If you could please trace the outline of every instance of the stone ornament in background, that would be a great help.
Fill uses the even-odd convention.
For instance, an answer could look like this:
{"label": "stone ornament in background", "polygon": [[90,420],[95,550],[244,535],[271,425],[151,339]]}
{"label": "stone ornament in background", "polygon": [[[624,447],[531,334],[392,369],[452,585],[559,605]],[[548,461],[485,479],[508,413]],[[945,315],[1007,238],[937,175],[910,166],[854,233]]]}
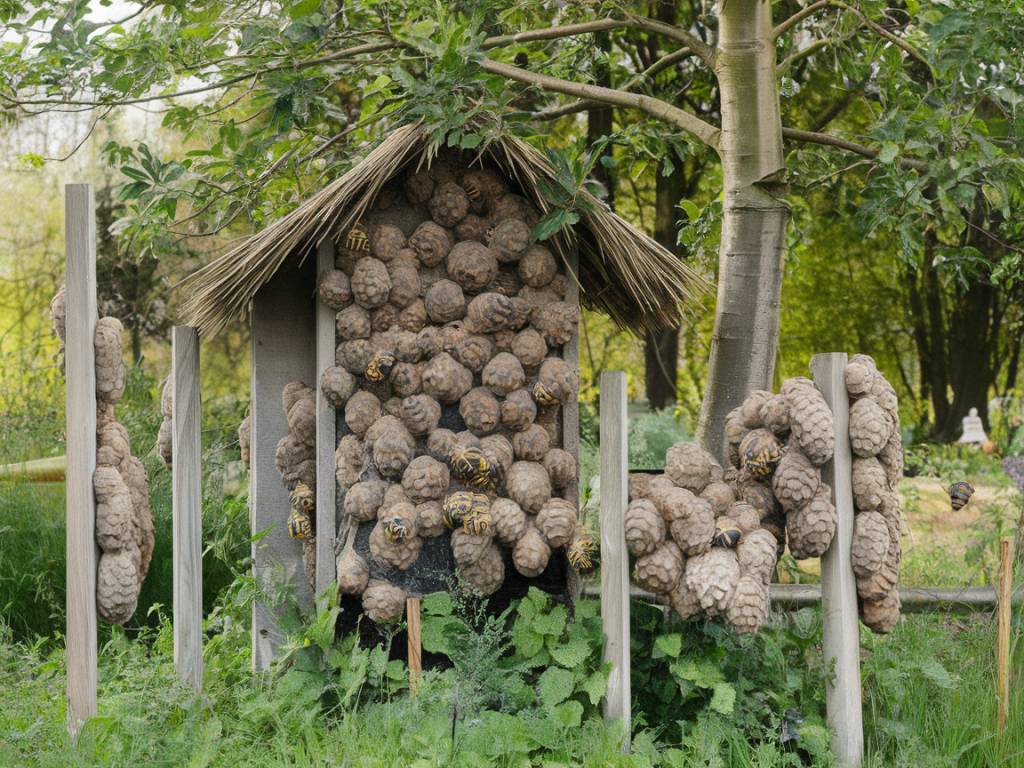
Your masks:
{"label": "stone ornament in background", "polygon": [[[100,619],[115,624],[124,624],[134,614],[142,584],[148,572],[155,543],[154,523],[149,500],[148,476],[140,459],[132,455],[128,431],[116,420],[115,409],[124,392],[126,375],[120,339],[121,322],[112,316],[98,319],[94,337],[97,413],[97,465],[93,478],[96,512],[95,537],[101,552],[97,572],[97,608]],[[51,314],[54,330],[61,342],[61,371],[64,372],[63,353],[66,314],[65,291],[63,285],[51,303]]]}
{"label": "stone ornament in background", "polygon": [[817,557],[826,551],[835,533],[836,517],[829,487],[821,481],[820,466],[831,458],[834,444],[833,415],[811,380],[800,378],[785,381],[779,394],[758,390],[729,415],[725,431],[732,465],[726,470],[696,442],[681,442],[668,450],[664,474],[630,476],[630,502],[625,519],[626,545],[634,559],[634,582],[663,596],[684,619],[703,616],[720,619],[739,633],[756,633],[767,619],[770,609],[768,586],[788,536],[790,549],[796,558]]}
{"label": "stone ornament in background", "polygon": [[[342,511],[353,523],[339,540],[338,581],[341,594],[361,595],[365,613],[374,621],[389,621],[402,615],[405,593],[395,575],[415,567],[426,539],[448,536],[459,579],[485,596],[499,589],[511,567],[528,578],[543,573],[555,551],[572,552],[572,562],[589,571],[596,558],[594,538],[577,512],[575,456],[563,449],[560,409],[578,396],[579,373],[561,358],[561,348],[576,334],[580,307],[565,300],[568,286],[564,266],[543,244],[530,241],[539,213],[495,172],[479,165],[463,166],[451,156],[408,174],[382,190],[373,208],[338,242],[336,268],[322,279],[318,294],[336,313],[336,365],[326,371],[319,384],[328,403],[343,417],[335,456]],[[290,426],[278,449],[278,466],[286,485],[312,481],[303,469],[312,468],[313,442],[299,433],[304,419],[290,411],[288,390],[306,392],[299,382],[286,386],[284,403]],[[369,548],[354,545],[359,525],[369,527]]]}
{"label": "stone ornament in background", "polygon": [[901,553],[901,515],[897,486],[903,475],[903,453],[899,425],[898,400],[894,389],[878,370],[873,359],[866,355],[853,355],[845,370],[845,382],[851,400],[849,433],[853,454],[853,489],[855,516],[851,556],[857,584],[861,620],[875,633],[888,633],[898,622],[901,607],[898,588]]}

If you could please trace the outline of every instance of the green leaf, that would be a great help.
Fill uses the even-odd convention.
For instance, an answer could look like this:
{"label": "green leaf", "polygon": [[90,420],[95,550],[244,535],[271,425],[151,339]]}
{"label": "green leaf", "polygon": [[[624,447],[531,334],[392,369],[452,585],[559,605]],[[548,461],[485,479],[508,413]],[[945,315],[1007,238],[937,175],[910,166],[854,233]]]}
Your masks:
{"label": "green leaf", "polygon": [[581,726],[583,711],[583,705],[579,702],[570,700],[559,705],[554,708],[554,717],[566,728],[577,728]]}
{"label": "green leaf", "polygon": [[541,634],[558,637],[564,631],[567,619],[567,611],[564,605],[557,605],[551,609],[548,613],[539,615],[534,618],[533,625],[534,630]]}
{"label": "green leaf", "polygon": [[892,142],[884,142],[878,156],[879,161],[886,164],[891,164],[896,158],[899,152],[899,148],[898,145]]}
{"label": "green leaf", "polygon": [[592,705],[597,705],[605,694],[607,689],[608,668],[594,672],[585,679],[579,687],[588,697]]}
{"label": "green leaf", "polygon": [[701,209],[691,201],[685,199],[680,201],[678,205],[684,212],[691,223],[695,221],[701,216]]}
{"label": "green leaf", "polygon": [[436,616],[451,616],[453,611],[453,606],[450,593],[446,592],[436,592],[427,595],[422,598],[422,610],[424,614],[428,614]]}
{"label": "green leaf", "polygon": [[664,635],[658,636],[655,641],[655,648],[662,654],[671,658],[677,658],[681,650],[682,643],[680,634],[676,633]]}
{"label": "green leaf", "polygon": [[725,682],[719,682],[714,686],[712,698],[709,705],[711,709],[724,715],[732,715],[734,708],[736,697],[736,690],[732,684]]}
{"label": "green leaf", "polygon": [[552,642],[548,642],[548,648],[554,661],[561,666],[571,669],[580,667],[590,654],[590,646],[585,638],[575,638],[565,643],[559,644]]}
{"label": "green leaf", "polygon": [[538,682],[539,693],[542,705],[549,710],[571,696],[574,684],[574,677],[571,672],[557,667],[551,667],[542,674]]}
{"label": "green leaf", "polygon": [[933,683],[939,687],[946,690],[952,690],[956,685],[956,680],[936,658],[930,658],[920,663],[919,667],[924,676]]}

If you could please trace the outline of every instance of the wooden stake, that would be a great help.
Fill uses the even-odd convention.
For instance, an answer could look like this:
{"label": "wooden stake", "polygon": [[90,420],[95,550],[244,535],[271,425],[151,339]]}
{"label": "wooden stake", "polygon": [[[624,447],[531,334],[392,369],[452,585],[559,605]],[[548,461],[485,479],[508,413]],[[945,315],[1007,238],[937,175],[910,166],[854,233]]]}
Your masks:
{"label": "wooden stake", "polygon": [[[335,364],[335,336],[336,312],[318,299],[316,310],[316,381],[310,383],[316,390],[316,461],[317,465],[316,500],[316,556],[315,589],[317,597],[336,582],[335,536],[336,532],[336,482],[335,478],[336,412],[327,400],[319,385],[320,378],[325,370]],[[317,285],[322,276],[335,268],[333,242],[327,238],[319,247],[317,253]]]}
{"label": "wooden stake", "polygon": [[997,641],[997,670],[998,730],[1001,735],[1005,733],[1008,719],[1010,682],[1010,635],[1012,612],[1013,543],[1011,537],[1007,536],[1000,539]]}
{"label": "wooden stake", "polygon": [[73,739],[77,737],[84,721],[96,714],[97,658],[97,622],[96,599],[97,549],[95,538],[95,502],[92,478],[96,467],[96,387],[94,337],[97,320],[96,275],[96,238],[94,200],[91,184],[70,184],[66,186],[65,240],[66,256],[66,327],[65,350],[67,466],[66,475],[66,644],[68,729]]}
{"label": "wooden stake", "polygon": [[175,667],[179,677],[196,691],[201,689],[203,670],[202,600],[202,524],[200,391],[198,334],[195,328],[175,325],[172,330],[173,380],[172,421],[172,464],[173,482],[172,505],[173,565],[173,626]]}
{"label": "wooden stake", "polygon": [[418,693],[422,676],[422,659],[420,609],[420,597],[409,597],[406,601],[407,641],[407,650],[410,692],[414,694]]}
{"label": "wooden stake", "polygon": [[629,564],[624,535],[624,516],[628,499],[627,382],[624,372],[604,372],[600,380],[600,453],[601,613],[606,641],[603,658],[612,665],[604,705],[604,715],[607,720],[621,720],[625,733],[624,751],[629,749],[631,728],[630,693],[630,603]]}
{"label": "wooden stake", "polygon": [[835,436],[834,457],[822,468],[823,480],[831,485],[838,521],[837,529],[830,548],[821,559],[821,587],[824,654],[826,669],[834,665],[834,676],[828,683],[826,694],[827,717],[832,733],[832,749],[841,768],[860,768],[863,758],[863,736],[858,612],[856,586],[851,560],[854,513],[852,491],[852,455],[849,440],[849,402],[845,382],[846,353],[828,353],[814,356],[809,364],[815,383],[833,412]]}

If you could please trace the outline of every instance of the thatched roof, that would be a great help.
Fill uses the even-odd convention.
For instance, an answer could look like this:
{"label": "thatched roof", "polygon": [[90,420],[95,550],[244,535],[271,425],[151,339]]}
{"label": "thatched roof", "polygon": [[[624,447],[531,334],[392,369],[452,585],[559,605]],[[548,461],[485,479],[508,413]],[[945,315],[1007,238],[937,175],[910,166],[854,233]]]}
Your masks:
{"label": "thatched roof", "polygon": [[[405,125],[393,131],[355,167],[287,214],[227,253],[193,273],[181,283],[180,320],[211,336],[235,319],[248,315],[255,295],[291,257],[305,258],[328,238],[338,243],[351,226],[368,212],[381,188],[408,167],[429,164],[433,150],[428,133],[418,125]],[[704,280],[672,253],[608,209],[602,202],[585,192],[580,219],[571,232],[562,230],[544,243],[564,259],[578,251],[581,302],[610,316],[618,325],[636,331],[675,326],[688,303],[693,303],[708,289]],[[513,135],[504,135],[480,150],[480,159],[505,175],[544,214],[552,208],[539,192],[542,180],[555,180],[554,170],[545,155]]]}

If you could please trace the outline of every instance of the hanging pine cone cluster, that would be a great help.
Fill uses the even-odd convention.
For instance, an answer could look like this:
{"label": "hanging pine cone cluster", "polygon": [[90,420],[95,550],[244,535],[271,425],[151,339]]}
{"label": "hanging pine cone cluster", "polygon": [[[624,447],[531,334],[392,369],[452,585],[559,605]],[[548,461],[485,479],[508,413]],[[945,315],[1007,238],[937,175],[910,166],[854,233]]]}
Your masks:
{"label": "hanging pine cone cluster", "polygon": [[857,584],[861,620],[875,633],[888,633],[898,622],[901,608],[898,587],[901,552],[901,529],[900,502],[896,487],[903,474],[903,457],[897,397],[894,389],[878,370],[874,360],[866,355],[853,355],[845,371],[845,382],[851,400],[849,434],[854,457],[853,470],[853,489],[855,516],[851,556]]}
{"label": "hanging pine cone cluster", "polygon": [[[155,531],[149,497],[148,475],[140,459],[133,455],[127,429],[116,420],[115,409],[124,394],[126,376],[121,343],[122,323],[114,317],[102,317],[97,321],[94,336],[96,394],[96,468],[93,475],[93,489],[95,500],[95,538],[100,551],[96,577],[96,602],[98,615],[105,622],[124,625],[135,612],[142,584],[148,572],[155,544]],[[163,387],[161,399],[162,422],[157,448],[165,462],[170,463],[172,402],[173,396],[169,379]],[[62,286],[50,304],[53,328],[61,343],[60,370],[64,373],[63,355],[66,330],[66,291]]]}
{"label": "hanging pine cone cluster", "polygon": [[[565,299],[568,282],[558,256],[531,239],[540,214],[491,169],[443,158],[386,187],[339,251],[335,270],[326,274],[319,295],[336,313],[336,364],[325,372],[319,384],[327,402],[341,414],[335,469],[342,509],[351,524],[339,543],[338,566],[340,592],[363,596],[364,610],[374,620],[389,620],[401,614],[396,601],[410,582],[400,574],[414,568],[429,539],[449,539],[458,577],[482,595],[498,590],[510,567],[530,578],[544,572],[554,551],[563,550],[581,570],[592,570],[596,562],[596,541],[576,511],[576,457],[563,449],[557,424],[563,405],[575,401],[580,381],[575,368],[562,360],[561,349],[576,333],[580,308]],[[293,434],[289,418],[289,434],[283,441],[281,466],[286,482],[308,481],[305,433]],[[296,412],[295,430],[306,427]]]}

